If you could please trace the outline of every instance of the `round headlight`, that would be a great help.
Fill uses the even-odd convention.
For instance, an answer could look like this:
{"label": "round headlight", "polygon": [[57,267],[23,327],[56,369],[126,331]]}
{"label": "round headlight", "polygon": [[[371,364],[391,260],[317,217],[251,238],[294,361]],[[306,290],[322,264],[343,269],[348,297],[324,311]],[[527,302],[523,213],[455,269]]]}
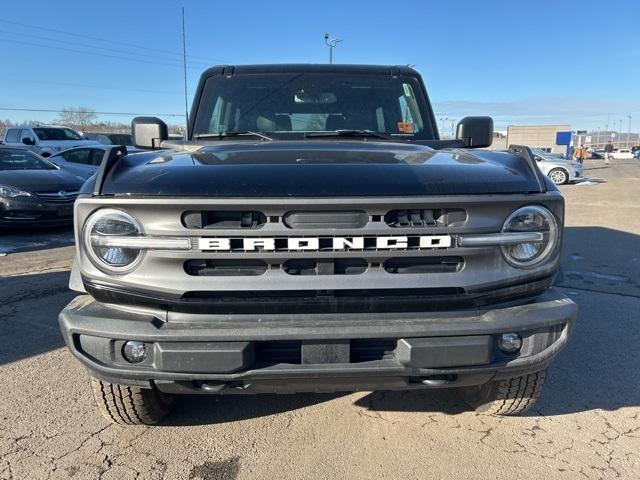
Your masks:
{"label": "round headlight", "polygon": [[143,250],[109,245],[109,237],[139,237],[143,235],[142,227],[132,216],[120,210],[114,209],[101,209],[91,215],[85,223],[83,234],[85,250],[96,267],[108,273],[126,273],[135,267],[142,257]]}
{"label": "round headlight", "polygon": [[559,232],[556,220],[553,214],[544,207],[531,205],[517,210],[509,216],[504,225],[502,231],[506,233],[513,233],[534,232],[542,234],[542,240],[501,246],[506,261],[517,268],[526,268],[536,266],[548,259],[554,252],[558,243]]}

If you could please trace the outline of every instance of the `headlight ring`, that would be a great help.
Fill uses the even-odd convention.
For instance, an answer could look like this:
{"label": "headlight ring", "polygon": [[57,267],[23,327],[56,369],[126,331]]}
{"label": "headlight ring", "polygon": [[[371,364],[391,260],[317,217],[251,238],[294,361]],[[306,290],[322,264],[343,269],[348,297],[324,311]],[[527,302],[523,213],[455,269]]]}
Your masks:
{"label": "headlight ring", "polygon": [[106,273],[113,274],[125,274],[136,268],[144,256],[145,250],[141,249],[98,245],[100,237],[119,236],[143,237],[144,233],[141,225],[133,216],[121,210],[110,208],[103,208],[91,214],[84,225],[82,235],[84,250],[91,261],[97,268]]}
{"label": "headlight ring", "polygon": [[532,268],[541,264],[547,260],[554,254],[559,243],[560,231],[555,217],[547,208],[537,205],[530,205],[518,209],[509,216],[503,225],[502,232],[538,232],[543,233],[543,240],[539,242],[518,243],[511,245],[505,245],[501,247],[504,258],[512,266],[523,269]]}

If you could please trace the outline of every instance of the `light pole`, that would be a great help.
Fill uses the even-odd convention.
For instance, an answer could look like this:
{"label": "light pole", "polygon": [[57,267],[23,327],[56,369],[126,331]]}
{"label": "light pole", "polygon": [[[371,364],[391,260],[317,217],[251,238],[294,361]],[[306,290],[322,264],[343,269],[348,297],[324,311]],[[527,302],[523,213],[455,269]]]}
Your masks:
{"label": "light pole", "polygon": [[628,121],[629,121],[628,126],[627,144],[627,148],[629,148],[630,144],[630,138],[631,126],[631,122],[632,118],[631,115],[627,115]]}
{"label": "light pole", "polygon": [[337,38],[332,38],[329,33],[325,33],[324,36],[325,42],[326,44],[329,48],[329,64],[333,64],[333,48],[335,48],[338,43],[342,42],[342,40]]}
{"label": "light pole", "polygon": [[600,134],[600,126],[597,127],[596,138],[596,147],[594,148],[599,148]]}

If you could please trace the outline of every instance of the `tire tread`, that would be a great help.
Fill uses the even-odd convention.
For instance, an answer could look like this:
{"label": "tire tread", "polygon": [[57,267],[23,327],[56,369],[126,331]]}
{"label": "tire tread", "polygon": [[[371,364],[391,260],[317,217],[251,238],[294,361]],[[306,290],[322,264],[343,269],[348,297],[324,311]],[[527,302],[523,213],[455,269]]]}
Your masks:
{"label": "tire tread", "polygon": [[104,417],[112,423],[126,425],[151,425],[157,423],[170,412],[173,406],[173,398],[163,394],[156,389],[144,389],[139,387],[116,384],[92,378],[91,384],[95,400],[99,410]]}
{"label": "tire tread", "polygon": [[544,369],[533,373],[507,379],[495,381],[488,385],[474,390],[472,394],[463,395],[469,404],[477,410],[486,414],[502,416],[522,413],[534,405],[540,394],[548,372]]}

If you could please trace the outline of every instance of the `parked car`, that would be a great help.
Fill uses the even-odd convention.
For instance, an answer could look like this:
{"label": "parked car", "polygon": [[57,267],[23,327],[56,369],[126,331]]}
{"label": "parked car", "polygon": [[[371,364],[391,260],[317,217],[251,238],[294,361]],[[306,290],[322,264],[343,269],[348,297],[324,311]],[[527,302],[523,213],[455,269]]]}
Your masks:
{"label": "parked car", "polygon": [[107,145],[122,145],[131,146],[133,145],[132,138],[132,134],[114,133],[105,133],[91,132],[87,132],[82,134],[85,139],[96,141],[102,144]]}
{"label": "parked car", "polygon": [[631,152],[635,154],[636,152],[640,151],[640,145],[635,145],[637,146],[632,146],[631,148]]}
{"label": "parked car", "polygon": [[583,172],[583,166],[578,162],[563,159],[557,156],[538,149],[532,149],[533,154],[538,166],[542,172],[546,175],[557,185],[569,183],[581,177]]}
{"label": "parked car", "polygon": [[630,159],[634,158],[633,154],[630,149],[626,148],[622,148],[624,149],[618,149],[613,151],[612,154],[613,158],[619,160],[626,159]]}
{"label": "parked car", "polygon": [[634,158],[640,160],[640,149],[639,149],[635,151],[633,155]]}
{"label": "parked car", "polygon": [[18,146],[25,145],[32,151],[44,157],[48,157],[60,151],[78,146],[93,145],[99,143],[94,141],[84,139],[80,134],[71,128],[58,126],[48,126],[27,126],[11,127],[6,130],[4,137],[4,143],[7,145]]}
{"label": "parked car", "polygon": [[[58,153],[48,158],[55,164],[68,170],[86,179],[93,175],[97,170],[103,158],[105,150],[111,145],[95,144],[94,145],[72,148]],[[127,147],[127,151],[130,153],[140,152],[141,150],[134,147]]]}
{"label": "parked car", "polygon": [[0,148],[0,226],[39,225],[58,225],[71,224],[73,219],[73,204],[85,179],[63,169],[23,147],[2,146]]}

